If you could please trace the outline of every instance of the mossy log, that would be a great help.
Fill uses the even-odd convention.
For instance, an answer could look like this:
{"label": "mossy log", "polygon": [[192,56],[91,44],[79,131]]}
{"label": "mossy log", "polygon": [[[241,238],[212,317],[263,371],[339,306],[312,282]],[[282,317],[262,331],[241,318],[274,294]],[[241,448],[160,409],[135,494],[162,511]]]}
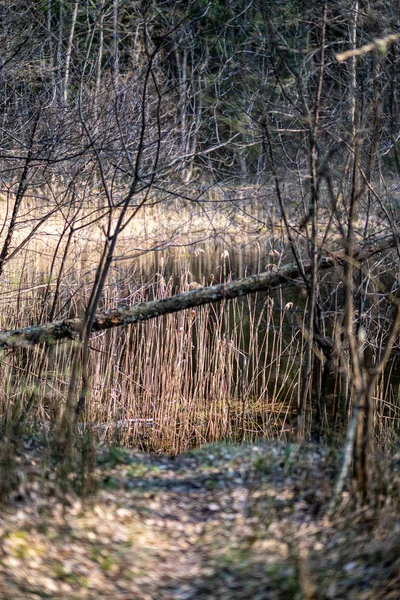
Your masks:
{"label": "mossy log", "polygon": [[[268,292],[283,285],[304,283],[300,278],[300,273],[297,265],[291,264],[280,268],[217,285],[197,289],[162,299],[136,304],[129,308],[98,313],[93,323],[92,332],[98,332],[116,327],[128,325],[165,315],[223,300],[227,300],[258,292]],[[84,319],[75,318],[0,332],[0,349],[14,348],[20,346],[29,346],[42,343],[53,344],[60,340],[77,340],[84,327]],[[369,243],[357,248],[353,259],[359,264],[377,253],[388,249],[394,246],[396,242],[394,235],[381,236]],[[342,264],[346,259],[346,253],[342,250],[321,258],[319,262],[319,270],[325,270]],[[303,262],[303,270],[306,275],[311,272],[311,262]]]}

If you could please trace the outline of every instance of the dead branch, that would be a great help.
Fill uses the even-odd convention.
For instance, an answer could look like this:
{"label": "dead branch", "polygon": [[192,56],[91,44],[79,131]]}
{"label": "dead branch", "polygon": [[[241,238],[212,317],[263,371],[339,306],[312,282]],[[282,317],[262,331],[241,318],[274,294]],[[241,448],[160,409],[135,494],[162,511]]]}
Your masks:
{"label": "dead branch", "polygon": [[362,56],[368,53],[376,50],[384,54],[386,53],[388,46],[389,46],[395,43],[400,40],[400,35],[396,34],[390,34],[383,38],[375,38],[371,43],[364,45],[359,48],[353,49],[336,54],[336,60],[339,62],[344,62],[349,58],[358,56]]}
{"label": "dead branch", "polygon": [[[301,274],[297,265],[291,264],[284,267],[243,278],[230,282],[198,289],[166,298],[137,304],[127,309],[114,310],[96,314],[93,323],[92,332],[98,332],[116,327],[128,325],[165,315],[223,300],[228,300],[258,292],[268,292],[282,285],[295,284],[299,285],[295,280],[299,278]],[[84,326],[84,320],[75,318],[0,332],[0,349],[5,349],[19,347],[27,347],[42,343],[50,345],[60,340],[77,340]],[[395,236],[391,234],[381,236],[373,241],[356,248],[354,254],[355,267],[377,253],[380,253],[395,246]],[[339,265],[346,261],[345,251],[341,250],[319,259],[318,266],[319,270],[325,270]],[[312,267],[311,262],[303,262],[303,270],[305,274],[310,274]],[[301,279],[300,285],[304,283]]]}

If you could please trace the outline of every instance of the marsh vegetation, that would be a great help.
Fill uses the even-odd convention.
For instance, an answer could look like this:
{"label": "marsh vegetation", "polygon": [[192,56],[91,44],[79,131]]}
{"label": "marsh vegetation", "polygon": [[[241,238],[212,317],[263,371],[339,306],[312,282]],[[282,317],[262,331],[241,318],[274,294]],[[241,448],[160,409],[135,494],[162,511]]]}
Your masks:
{"label": "marsh vegetation", "polygon": [[[15,503],[36,521],[48,502],[51,506],[45,528],[57,517],[60,502],[70,506],[75,528],[84,511],[82,502],[102,486],[125,486],[112,470],[131,462],[123,476],[133,503],[142,506],[131,488],[147,479],[142,466],[148,464],[155,487],[159,469],[174,472],[173,461],[182,461],[184,498],[189,498],[197,479],[208,483],[200,500],[221,526],[216,549],[189,499],[181,523],[194,522],[194,530],[183,534],[210,549],[196,584],[156,585],[143,579],[142,597],[205,597],[215,586],[215,561],[224,563],[220,597],[301,598],[377,598],[370,551],[361,539],[368,518],[377,538],[399,524],[394,509],[399,500],[398,445],[400,406],[399,369],[399,126],[398,115],[399,15],[396,3],[349,1],[339,3],[186,1],[152,0],[144,2],[52,0],[33,2],[7,0],[1,8],[0,251],[0,494],[8,509],[3,522],[7,560],[0,562],[5,574],[28,562],[30,533],[15,526]],[[353,516],[359,526],[349,534],[366,553],[365,566],[322,553],[331,566],[358,573],[353,592],[311,571],[321,544],[332,542],[347,556],[337,521],[348,524]],[[137,571],[124,578],[122,564],[131,560],[132,532],[125,532],[129,550],[120,561],[114,548],[93,547],[90,565],[101,581],[109,577],[113,597],[124,597],[127,580],[142,577]],[[98,595],[98,584],[61,561],[38,593]],[[253,540],[262,520],[286,523],[280,563],[263,565],[261,549],[275,544],[267,527]],[[214,478],[203,477],[210,444],[226,443],[227,468],[238,488],[226,482],[221,468]],[[400,575],[395,539],[388,534],[388,580],[380,597],[395,597]],[[224,548],[226,518],[247,521],[230,552]],[[298,523],[316,528],[308,540],[288,541]],[[239,507],[233,518],[220,494],[215,502],[212,486],[221,487]],[[113,515],[118,503],[127,500],[116,494],[105,502]],[[142,508],[130,508],[128,517],[134,524]],[[8,584],[21,592],[21,579],[11,577]],[[50,547],[37,537],[42,558]],[[187,451],[196,457],[190,482],[190,460]],[[125,582],[118,592],[114,584],[120,575]],[[239,470],[241,452],[248,474]],[[231,575],[242,564],[243,578]]]}

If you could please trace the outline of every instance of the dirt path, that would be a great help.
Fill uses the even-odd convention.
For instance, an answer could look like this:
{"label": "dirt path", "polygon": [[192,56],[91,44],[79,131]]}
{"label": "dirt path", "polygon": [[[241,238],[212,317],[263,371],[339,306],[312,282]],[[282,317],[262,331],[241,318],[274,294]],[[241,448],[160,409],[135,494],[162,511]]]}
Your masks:
{"label": "dirt path", "polygon": [[337,456],[318,448],[303,449],[283,444],[264,444],[255,446],[207,446],[200,450],[174,459],[112,449],[102,452],[95,475],[101,487],[93,499],[83,502],[73,494],[67,494],[63,503],[56,499],[53,471],[39,466],[39,457],[28,454],[21,461],[21,489],[0,518],[0,599],[63,598],[102,598],[142,600],[173,599],[249,599],[260,600],[400,598],[400,518],[392,508],[375,512],[346,510],[332,523],[324,516],[330,497]]}

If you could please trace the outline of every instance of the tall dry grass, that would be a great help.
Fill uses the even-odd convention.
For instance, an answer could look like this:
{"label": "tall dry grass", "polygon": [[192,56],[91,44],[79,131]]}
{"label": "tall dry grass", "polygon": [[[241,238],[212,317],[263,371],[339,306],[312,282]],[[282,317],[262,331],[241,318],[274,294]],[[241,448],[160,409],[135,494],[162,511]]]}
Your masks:
{"label": "tall dry grass", "polygon": [[[113,439],[155,450],[178,452],[206,441],[252,439],[262,435],[274,436],[286,434],[292,426],[290,417],[296,406],[300,335],[288,335],[286,330],[291,329],[288,313],[283,307],[283,298],[258,297],[213,305],[169,316],[122,330],[104,332],[93,337],[89,370],[91,389],[84,426],[92,428],[103,438]],[[124,232],[101,301],[101,309],[105,310],[151,298],[160,298],[219,281],[242,275],[249,264],[256,270],[264,269],[271,243],[261,245],[257,238],[247,239],[247,249],[234,256],[236,249],[227,245],[227,231],[210,244],[203,231],[206,226],[192,213],[192,221],[200,226],[187,245],[173,237],[174,222],[170,208],[168,216],[158,213],[158,227],[151,223],[144,232],[131,227]],[[89,295],[102,242],[102,232],[96,224],[72,233],[54,216],[7,264],[0,287],[0,328],[9,329],[82,314]],[[56,423],[65,401],[69,381],[73,348],[70,342],[49,347],[22,348],[4,353],[0,360],[1,417],[5,419],[11,410],[24,413],[26,423],[47,430]],[[169,220],[168,233],[175,244],[157,244],[154,232],[159,230],[167,216]],[[16,247],[27,235],[22,225],[15,241]]]}
{"label": "tall dry grass", "polygon": [[[181,312],[125,329],[118,329],[95,335],[92,340],[89,370],[90,389],[84,426],[103,438],[158,451],[179,452],[206,442],[288,436],[292,433],[298,398],[303,345],[302,326],[306,308],[300,294],[291,308],[281,291],[271,297],[260,295]],[[123,232],[101,301],[102,310],[186,291],[197,285],[205,285],[243,275],[249,267],[258,272],[286,260],[282,229],[270,227],[268,235],[263,231],[243,232],[243,224],[228,211],[218,214],[214,206],[208,215],[192,205],[187,209],[176,201],[173,206],[151,205]],[[104,236],[99,221],[86,226],[98,213],[93,207],[79,213],[79,220],[69,222],[58,213],[50,218],[27,240],[45,207],[40,198],[27,207],[16,234],[13,248],[24,245],[7,264],[0,283],[0,328],[9,329],[84,314]],[[20,348],[0,355],[0,417],[4,423],[12,414],[20,415],[25,426],[47,431],[56,425],[63,408],[69,384],[73,349],[72,343],[61,343],[51,347]],[[381,439],[389,439],[396,431],[400,405],[398,385],[393,385],[393,373],[386,372],[377,389],[377,431]],[[322,424],[340,434],[347,419],[346,392],[339,373],[330,389],[330,398],[323,399]],[[334,329],[338,309],[325,316],[327,332]],[[308,407],[308,419],[312,420],[312,407]]]}

